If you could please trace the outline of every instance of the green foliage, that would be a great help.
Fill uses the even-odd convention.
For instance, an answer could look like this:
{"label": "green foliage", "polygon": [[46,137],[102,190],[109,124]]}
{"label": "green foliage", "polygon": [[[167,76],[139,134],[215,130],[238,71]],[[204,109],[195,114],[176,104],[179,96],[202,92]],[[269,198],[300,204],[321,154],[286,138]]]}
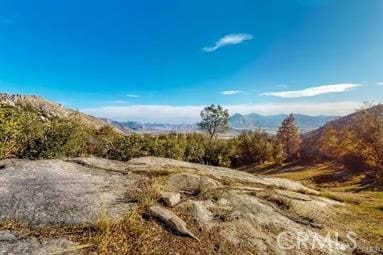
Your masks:
{"label": "green foliage", "polygon": [[235,152],[235,148],[234,144],[232,140],[212,139],[210,139],[205,141],[205,150],[204,163],[210,165],[229,167],[231,164],[231,158],[234,156]]}
{"label": "green foliage", "polygon": [[211,138],[215,136],[219,133],[225,132],[228,128],[229,114],[228,110],[223,109],[220,105],[215,106],[214,104],[211,105],[206,107],[202,110],[200,114],[201,118],[201,122],[199,124],[200,128],[208,132]]}
{"label": "green foliage", "polygon": [[182,160],[183,158],[184,153],[186,145],[185,139],[183,135],[181,134],[171,133],[167,135],[161,135],[155,138],[155,139],[157,143],[156,149],[157,149],[154,153],[155,156],[161,157],[170,158],[178,160]]}
{"label": "green foliage", "polygon": [[39,140],[42,136],[45,124],[37,113],[33,111],[25,111],[21,109],[10,107],[0,107],[0,158],[24,157],[24,151],[28,151],[32,154],[39,150],[38,144],[34,144],[34,141]]}
{"label": "green foliage", "polygon": [[119,159],[123,157],[123,152],[121,149],[123,145],[121,142],[120,138],[122,138],[120,134],[116,133],[111,126],[104,126],[94,132],[92,146],[94,150],[93,153],[94,154],[101,157],[106,157],[112,159]]}
{"label": "green foliage", "polygon": [[[182,134],[173,133],[156,135],[141,135],[135,134],[127,135],[116,132],[112,127],[106,126],[96,129],[89,127],[81,121],[81,117],[77,113],[64,118],[54,118],[48,119],[32,108],[0,107],[0,159],[11,158],[46,159],[85,156],[91,155],[118,160],[129,160],[136,157],[149,156],[154,156],[205,164],[220,166],[238,166],[251,163],[261,164],[266,161],[279,160],[281,149],[276,143],[274,138],[262,131],[246,132],[237,138],[227,139],[214,139],[198,133]],[[217,107],[218,111],[223,111],[221,107]],[[212,132],[218,132],[221,127]]]}
{"label": "green foliage", "polygon": [[273,161],[274,151],[274,142],[271,136],[264,131],[257,130],[255,131],[246,131],[244,132],[236,138],[237,144],[236,148],[238,157],[237,159],[241,164],[258,163],[260,164],[266,161]]}
{"label": "green foliage", "polygon": [[183,160],[195,163],[204,163],[205,153],[205,146],[206,148],[205,141],[205,137],[200,134],[192,133],[186,135],[186,145]]}
{"label": "green foliage", "polygon": [[120,148],[121,152],[120,160],[129,160],[133,158],[151,155],[145,150],[144,145],[144,140],[142,136],[135,134],[133,134],[128,136],[124,136],[119,139],[118,140],[119,145],[117,146]]}

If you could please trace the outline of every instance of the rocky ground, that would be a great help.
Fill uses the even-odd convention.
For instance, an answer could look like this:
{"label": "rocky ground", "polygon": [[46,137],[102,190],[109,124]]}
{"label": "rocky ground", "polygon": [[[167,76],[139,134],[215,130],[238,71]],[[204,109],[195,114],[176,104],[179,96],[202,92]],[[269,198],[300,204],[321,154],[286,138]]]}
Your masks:
{"label": "rocky ground", "polygon": [[[0,161],[0,254],[179,254],[369,254],[378,252],[352,249],[352,241],[347,236],[347,227],[336,226],[337,218],[342,217],[346,209],[343,203],[322,196],[320,192],[293,181],[256,175],[225,168],[207,166],[154,157],[136,158],[128,162],[120,162],[97,158],[79,158],[64,160],[44,160],[40,161],[12,160]],[[326,234],[340,232],[338,243],[334,237],[327,241]],[[359,240],[364,245],[368,245],[368,240]]]}

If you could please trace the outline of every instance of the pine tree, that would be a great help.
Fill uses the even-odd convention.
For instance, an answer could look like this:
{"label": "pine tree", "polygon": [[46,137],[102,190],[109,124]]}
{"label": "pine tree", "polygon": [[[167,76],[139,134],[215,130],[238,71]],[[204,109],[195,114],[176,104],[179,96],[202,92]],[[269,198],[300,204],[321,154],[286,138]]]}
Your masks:
{"label": "pine tree", "polygon": [[281,143],[284,149],[285,154],[289,160],[296,158],[299,156],[299,152],[301,141],[297,126],[295,120],[294,114],[290,114],[289,116],[282,121],[281,125],[278,130],[277,135],[277,139],[279,143]]}

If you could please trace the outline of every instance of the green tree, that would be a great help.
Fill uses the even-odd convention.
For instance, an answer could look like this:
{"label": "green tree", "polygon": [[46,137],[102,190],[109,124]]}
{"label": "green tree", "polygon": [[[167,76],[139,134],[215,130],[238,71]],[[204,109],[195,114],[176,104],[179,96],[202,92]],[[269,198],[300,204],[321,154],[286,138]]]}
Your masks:
{"label": "green tree", "polygon": [[261,164],[267,161],[273,161],[274,148],[273,143],[271,136],[264,131],[260,130],[256,130],[254,131],[245,131],[240,134],[236,139],[237,141],[236,146],[237,154],[236,152],[238,162],[243,165],[257,163]]}
{"label": "green tree", "polygon": [[206,130],[210,136],[210,138],[216,137],[215,136],[219,133],[221,133],[227,131],[228,129],[229,114],[228,110],[224,109],[219,105],[215,106],[214,104],[211,105],[206,107],[202,110],[200,114],[201,118],[201,122],[198,123],[201,129]]}
{"label": "green tree", "polygon": [[301,142],[300,136],[298,132],[298,128],[296,124],[294,115],[292,114],[291,114],[283,120],[280,127],[279,128],[277,134],[277,138],[278,142],[282,144],[284,149],[284,152],[287,157],[287,159],[293,159],[298,157],[299,155],[298,154]]}

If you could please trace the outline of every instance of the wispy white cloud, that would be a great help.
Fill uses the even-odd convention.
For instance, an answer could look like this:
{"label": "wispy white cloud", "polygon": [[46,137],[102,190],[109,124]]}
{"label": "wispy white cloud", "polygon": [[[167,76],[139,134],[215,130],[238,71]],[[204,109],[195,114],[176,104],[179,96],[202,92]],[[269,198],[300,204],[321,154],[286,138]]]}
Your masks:
{"label": "wispy white cloud", "polygon": [[239,44],[245,41],[253,39],[253,36],[249,34],[243,33],[239,33],[235,34],[230,34],[226,35],[218,40],[213,46],[208,46],[203,48],[204,51],[207,52],[211,52],[215,51],[220,48],[229,45],[234,45]]}
{"label": "wispy white cloud", "polygon": [[240,94],[244,93],[244,91],[238,90],[227,90],[219,92],[223,95],[233,95]]}
{"label": "wispy white cloud", "polygon": [[319,86],[306,88],[306,89],[290,91],[268,92],[262,93],[259,95],[264,96],[272,96],[284,98],[291,98],[310,97],[320,95],[322,94],[337,93],[348,91],[354,88],[361,86],[361,84],[347,83],[341,83],[337,84],[325,85]]}
{"label": "wispy white cloud", "polygon": [[377,85],[383,85],[383,82],[378,82]]}
{"label": "wispy white cloud", "polygon": [[113,100],[115,101],[111,101],[111,103],[116,104],[129,104],[130,102],[123,100]]}
{"label": "wispy white cloud", "polygon": [[139,98],[140,96],[141,95],[133,94],[127,94],[124,96],[131,98]]}
{"label": "wispy white cloud", "polygon": [[[133,105],[123,106],[112,105],[110,106],[98,107],[94,108],[80,109],[84,112],[99,117],[104,117],[120,121],[132,120],[136,121],[149,122],[172,123],[178,123],[182,122],[189,123],[194,123],[200,120],[199,114],[204,105],[177,106],[169,105]],[[223,105],[223,107],[229,110],[230,114],[238,113],[247,114],[255,112],[260,114],[267,115],[286,113],[299,113],[313,115],[345,115],[350,113],[363,104],[361,102],[347,101],[341,102],[320,102],[280,103],[258,104]]]}

